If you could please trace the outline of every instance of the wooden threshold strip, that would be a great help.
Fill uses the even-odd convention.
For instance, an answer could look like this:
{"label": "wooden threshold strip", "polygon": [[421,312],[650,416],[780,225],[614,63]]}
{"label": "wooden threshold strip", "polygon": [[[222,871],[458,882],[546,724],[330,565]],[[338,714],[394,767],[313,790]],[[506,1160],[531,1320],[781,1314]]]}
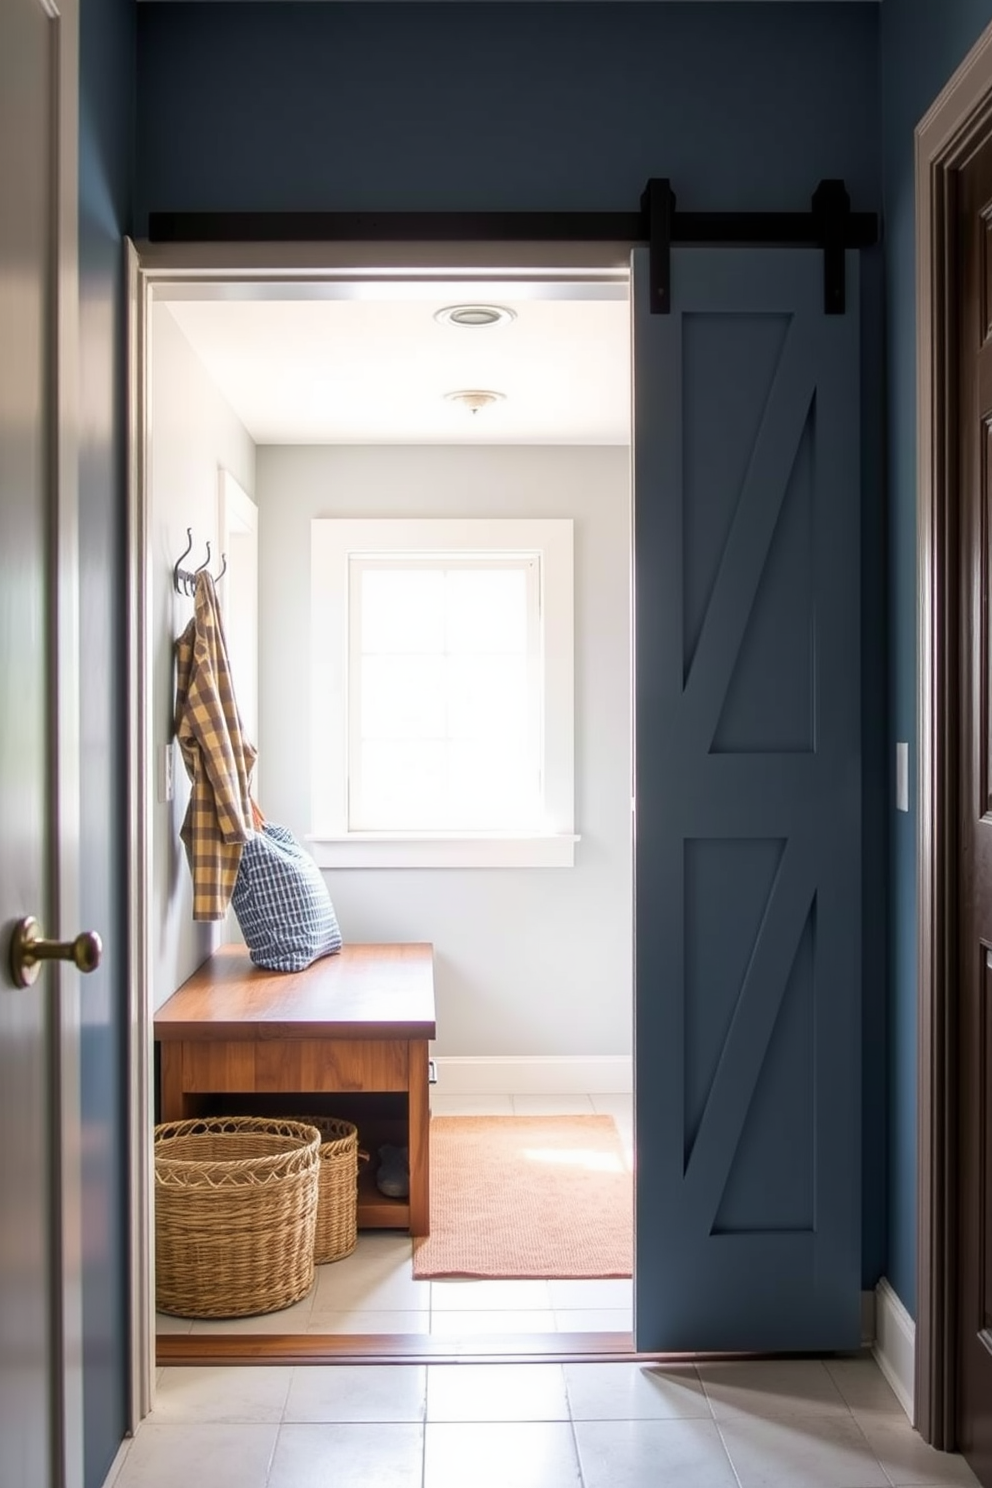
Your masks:
{"label": "wooden threshold strip", "polygon": [[592,1332],[434,1336],[422,1334],[345,1335],[341,1334],[167,1334],[157,1337],[156,1360],[157,1366],[265,1364],[286,1365],[489,1362],[562,1362],[630,1361],[648,1357],[636,1353],[632,1332]]}

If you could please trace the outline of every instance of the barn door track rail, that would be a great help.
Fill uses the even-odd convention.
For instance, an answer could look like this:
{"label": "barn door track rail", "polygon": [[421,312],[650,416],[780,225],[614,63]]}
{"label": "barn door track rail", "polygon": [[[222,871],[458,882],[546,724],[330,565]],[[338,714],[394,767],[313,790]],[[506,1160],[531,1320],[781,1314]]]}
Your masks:
{"label": "barn door track rail", "polygon": [[669,178],[651,178],[645,187],[638,212],[383,212],[151,212],[148,237],[152,243],[455,242],[626,242],[650,246],[650,312],[665,315],[671,308],[671,246],[794,246],[821,249],[824,265],[824,312],[831,315],[845,313],[845,250],[867,248],[879,242],[880,226],[877,213],[852,211],[848,192],[842,179],[823,179],[815,189],[809,212],[679,212]]}

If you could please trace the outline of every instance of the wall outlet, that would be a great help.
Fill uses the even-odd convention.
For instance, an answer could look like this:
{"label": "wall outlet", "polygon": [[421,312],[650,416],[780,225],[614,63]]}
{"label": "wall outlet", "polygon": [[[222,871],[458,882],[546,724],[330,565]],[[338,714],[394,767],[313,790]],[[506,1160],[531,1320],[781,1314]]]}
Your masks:
{"label": "wall outlet", "polygon": [[903,812],[909,812],[909,773],[908,742],[896,742],[896,809]]}
{"label": "wall outlet", "polygon": [[171,742],[159,746],[158,763],[158,800],[161,805],[173,800],[174,794],[173,757],[173,746]]}

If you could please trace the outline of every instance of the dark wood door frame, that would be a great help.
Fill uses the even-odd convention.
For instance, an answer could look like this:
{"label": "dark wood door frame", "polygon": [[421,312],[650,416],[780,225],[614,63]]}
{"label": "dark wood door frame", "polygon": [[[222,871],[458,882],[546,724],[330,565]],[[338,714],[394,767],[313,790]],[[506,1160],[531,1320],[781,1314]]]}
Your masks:
{"label": "dark wood door frame", "polygon": [[954,1022],[958,911],[956,804],[957,720],[959,716],[957,550],[958,533],[957,410],[957,359],[956,172],[979,145],[992,136],[992,27],[988,28],[916,129],[918,540],[918,731],[919,745],[918,856],[918,1212],[915,1416],[920,1435],[937,1447],[951,1450],[956,1444],[956,1131],[957,1053]]}

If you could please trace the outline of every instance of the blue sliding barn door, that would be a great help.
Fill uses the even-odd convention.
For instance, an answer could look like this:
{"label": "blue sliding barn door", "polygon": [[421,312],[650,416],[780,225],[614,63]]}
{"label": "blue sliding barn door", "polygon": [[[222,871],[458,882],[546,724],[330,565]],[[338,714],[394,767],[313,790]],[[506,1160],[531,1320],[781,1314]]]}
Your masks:
{"label": "blue sliding barn door", "polygon": [[822,256],[811,250],[674,250],[671,316],[648,314],[647,250],[635,252],[633,296],[636,703],[636,1343],[640,1350],[821,1350],[856,1347],[860,1340],[860,1011],[859,325],[856,257],[848,254],[846,315],[824,315]]}

